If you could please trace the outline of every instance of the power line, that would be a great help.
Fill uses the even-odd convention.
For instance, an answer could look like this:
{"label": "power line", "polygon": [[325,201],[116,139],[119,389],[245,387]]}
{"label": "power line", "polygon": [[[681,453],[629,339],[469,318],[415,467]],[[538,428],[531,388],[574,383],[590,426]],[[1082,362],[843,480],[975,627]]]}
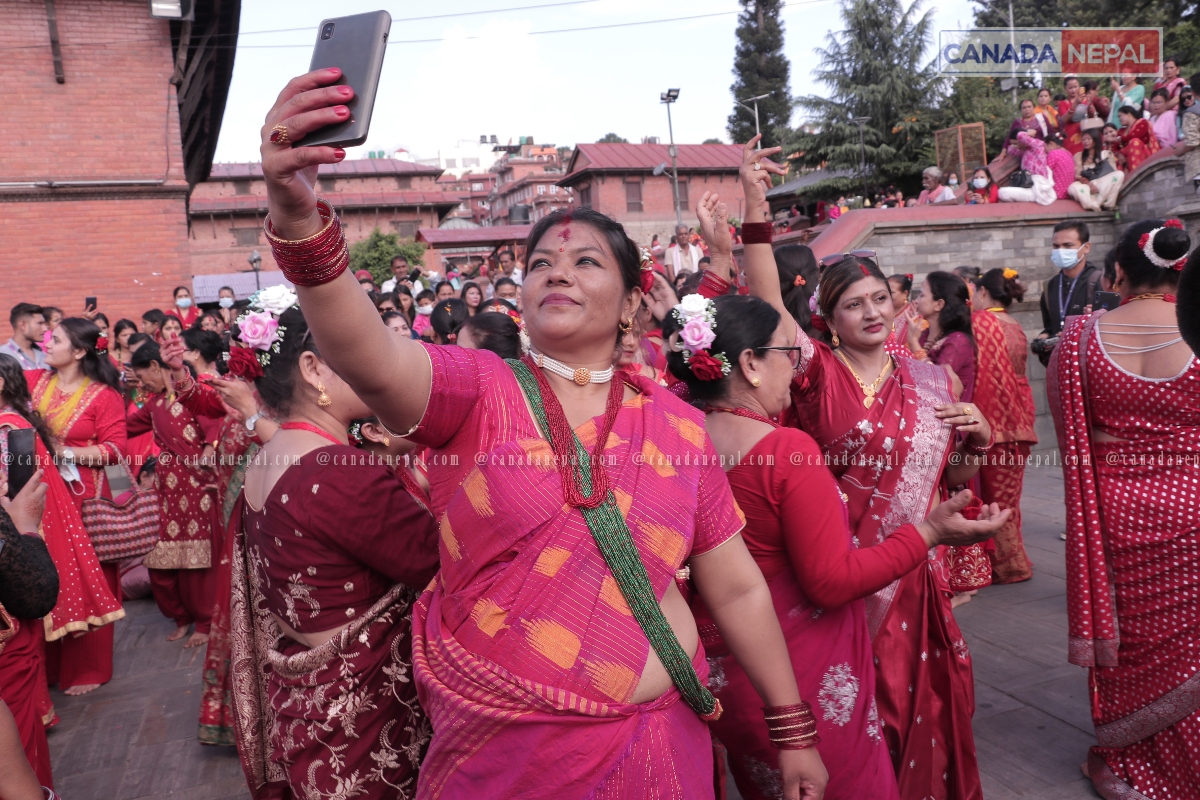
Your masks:
{"label": "power line", "polygon": [[[495,9],[490,9],[425,16],[393,19],[392,22],[409,22],[489,14],[577,5],[598,2],[600,0],[566,0],[562,2],[555,2],[537,5],[532,5]],[[240,35],[252,35],[310,31],[316,31],[316,25],[300,28],[240,32]]]}

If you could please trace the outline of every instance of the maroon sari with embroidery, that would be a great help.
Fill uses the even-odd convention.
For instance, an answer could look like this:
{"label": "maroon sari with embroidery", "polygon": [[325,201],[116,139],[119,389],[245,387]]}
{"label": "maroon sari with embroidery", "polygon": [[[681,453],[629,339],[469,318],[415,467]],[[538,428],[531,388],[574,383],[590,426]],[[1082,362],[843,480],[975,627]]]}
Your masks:
{"label": "maroon sari with embroidery", "polygon": [[[418,702],[412,674],[412,607],[420,589],[430,581],[437,569],[437,528],[430,514],[409,495],[387,466],[366,460],[361,450],[335,444],[306,453],[277,480],[261,510],[242,497],[242,527],[235,538],[232,561],[231,668],[238,750],[252,794],[257,798],[276,797],[399,800],[415,796],[417,771],[431,737],[430,723]],[[287,637],[277,619],[299,633],[318,633],[347,625],[327,643],[311,649]]]}
{"label": "maroon sari with embroidery", "polygon": [[[160,449],[156,471],[157,490],[161,501],[161,538],[153,550],[145,556],[143,563],[149,569],[153,593],[161,611],[181,628],[195,623],[197,633],[208,633],[215,592],[212,562],[214,531],[220,529],[217,511],[216,477],[212,469],[199,463],[206,444],[215,440],[220,418],[192,414],[176,397],[159,394],[151,397],[127,422],[128,433],[135,436],[151,430]],[[206,386],[195,391],[215,392]]]}
{"label": "maroon sari with embroidery", "polygon": [[[1105,312],[1075,319],[1064,332],[1048,368],[1048,388],[1062,455],[1067,511],[1067,577],[1070,662],[1089,667],[1097,745],[1089,751],[1088,768],[1097,791],[1108,800],[1200,797],[1200,608],[1196,598],[1200,578],[1200,463],[1200,363],[1194,357],[1175,378],[1148,379],[1123,370],[1109,357],[1095,328]],[[1117,441],[1095,441],[1093,430],[1116,437]]]}
{"label": "maroon sari with embroidery", "polygon": [[[803,350],[792,388],[793,405],[787,411],[788,420],[813,436],[829,461],[847,502],[851,529],[858,547],[878,546],[904,524],[922,521],[943,489],[943,471],[953,445],[952,429],[935,416],[934,406],[952,402],[948,376],[940,366],[897,357],[895,371],[882,384],[871,407],[865,409],[859,384],[828,347],[799,334]],[[974,707],[973,676],[968,648],[950,610],[951,589],[944,556],[937,549],[916,569],[866,598],[866,618],[876,660],[876,700],[903,800],[979,800],[982,796],[971,723]]]}

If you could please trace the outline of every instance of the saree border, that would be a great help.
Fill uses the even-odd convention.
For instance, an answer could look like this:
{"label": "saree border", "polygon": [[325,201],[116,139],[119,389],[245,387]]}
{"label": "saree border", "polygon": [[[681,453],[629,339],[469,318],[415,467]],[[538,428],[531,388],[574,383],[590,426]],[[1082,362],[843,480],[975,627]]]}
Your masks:
{"label": "saree border", "polygon": [[1181,684],[1145,706],[1126,716],[1105,724],[1094,726],[1099,747],[1116,749],[1123,748],[1148,738],[1183,720],[1200,708],[1200,671]]}
{"label": "saree border", "polygon": [[1090,779],[1097,793],[1106,800],[1152,800],[1117,777],[1102,756],[1093,749],[1089,751],[1087,766]]}

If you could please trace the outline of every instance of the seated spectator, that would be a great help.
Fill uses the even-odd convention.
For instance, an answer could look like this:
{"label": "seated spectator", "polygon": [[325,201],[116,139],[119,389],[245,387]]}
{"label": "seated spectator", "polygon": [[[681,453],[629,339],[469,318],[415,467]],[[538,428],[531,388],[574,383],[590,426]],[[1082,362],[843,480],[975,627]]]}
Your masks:
{"label": "seated spectator", "polygon": [[1002,150],[1009,150],[1014,145],[1018,132],[1027,131],[1036,133],[1039,139],[1044,140],[1051,131],[1051,127],[1047,119],[1044,115],[1037,113],[1034,101],[1029,99],[1023,99],[1020,104],[1020,117],[1013,122],[1002,146]]}
{"label": "seated spectator", "polygon": [[[1179,61],[1178,57],[1171,57],[1164,60],[1163,65],[1163,77],[1156,81],[1152,89],[1151,98],[1154,92],[1161,90],[1166,92],[1166,110],[1174,110],[1178,112],[1181,101],[1181,92],[1187,84],[1184,79],[1180,76]],[[1149,102],[1145,102],[1145,108],[1153,113]]]}
{"label": "seated spectator", "polygon": [[1036,202],[1042,205],[1050,205],[1056,198],[1055,186],[1048,167],[1045,144],[1041,139],[1027,131],[1017,132],[1016,143],[1008,149],[1010,153],[1021,157],[1021,169],[1028,174],[1032,185],[1028,187],[1007,186],[1000,189],[998,193],[1000,202]]}
{"label": "seated spectator", "polygon": [[[940,204],[948,204],[958,202],[952,189],[943,183],[943,172],[936,166],[930,166],[923,171],[922,181],[924,188],[917,200],[917,205]],[[895,200],[894,196],[890,199]]]}
{"label": "seated spectator", "polygon": [[1131,107],[1135,109],[1135,113],[1140,117],[1145,96],[1145,87],[1141,85],[1140,78],[1136,76],[1127,68],[1122,71],[1120,81],[1114,78],[1110,82],[1113,91],[1112,102],[1112,111],[1107,121],[1113,123],[1118,123],[1121,110],[1126,107]]}
{"label": "seated spectator", "polygon": [[1181,105],[1184,110],[1179,116],[1181,123],[1181,139],[1174,147],[1176,154],[1184,156],[1184,180],[1191,180],[1200,174],[1200,103],[1196,103],[1194,97],[1194,88],[1200,85],[1200,72],[1191,77],[1190,87],[1181,93]]}
{"label": "seated spectator", "polygon": [[1068,195],[1090,211],[1110,210],[1114,208],[1117,200],[1117,195],[1124,179],[1124,173],[1119,169],[1116,157],[1110,150],[1102,150],[1096,131],[1088,131],[1081,136],[1085,148],[1074,156],[1075,168],[1075,180],[1068,189]]}
{"label": "seated spectator", "polygon": [[1037,103],[1035,106],[1035,113],[1040,114],[1046,119],[1051,129],[1057,130],[1058,126],[1057,110],[1052,101],[1051,91],[1047,88],[1043,87],[1037,92]]}
{"label": "seated spectator", "polygon": [[1057,199],[1066,199],[1068,195],[1068,189],[1074,181],[1075,173],[1075,166],[1074,161],[1070,153],[1064,149],[1057,135],[1053,135],[1045,141],[1047,165],[1050,171],[1050,176],[1054,184]]}
{"label": "seated spectator", "polygon": [[1057,102],[1056,110],[1060,132],[1064,138],[1064,146],[1072,153],[1078,152],[1080,148],[1080,137],[1081,129],[1080,124],[1086,116],[1087,106],[1087,97],[1082,91],[1079,79],[1073,76],[1069,76],[1064,79],[1065,95],[1058,95],[1054,98]]}
{"label": "seated spectator", "polygon": [[[1190,85],[1184,87],[1179,96],[1180,103],[1176,110],[1177,133],[1179,141],[1183,139],[1183,119],[1184,115],[1190,109],[1196,107],[1194,89]],[[1200,109],[1197,109],[1194,113],[1200,112]]]}
{"label": "seated spectator", "polygon": [[967,204],[988,204],[998,202],[998,194],[999,188],[992,179],[990,171],[985,167],[979,167],[973,172],[971,183],[965,196]]}
{"label": "seated spectator", "polygon": [[[1083,114],[1080,118],[1080,131],[1086,130],[1101,129],[1106,122],[1111,110],[1111,104],[1108,99],[1100,96],[1098,83],[1093,80],[1084,81],[1081,99],[1083,103]],[[1077,107],[1076,116],[1079,112]]]}
{"label": "seated spectator", "polygon": [[1118,158],[1127,176],[1134,171],[1148,158],[1160,150],[1161,146],[1153,131],[1150,122],[1141,117],[1139,110],[1133,106],[1125,106],[1117,111],[1121,126],[1118,133],[1119,143]]}
{"label": "seated spectator", "polygon": [[1149,102],[1150,115],[1149,122],[1154,136],[1158,141],[1160,147],[1170,147],[1178,140],[1177,117],[1177,112],[1167,106],[1169,95],[1167,89],[1155,89],[1151,94]]}

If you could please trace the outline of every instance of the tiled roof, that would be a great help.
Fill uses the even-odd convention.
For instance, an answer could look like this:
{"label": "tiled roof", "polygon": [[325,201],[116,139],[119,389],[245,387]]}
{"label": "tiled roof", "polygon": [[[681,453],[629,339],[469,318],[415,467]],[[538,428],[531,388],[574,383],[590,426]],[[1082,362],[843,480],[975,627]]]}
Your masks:
{"label": "tiled roof", "polygon": [[439,247],[461,245],[498,245],[503,243],[524,241],[533,225],[506,225],[504,226],[486,226],[470,228],[419,228],[416,239]]}
{"label": "tiled roof", "polygon": [[[568,168],[568,175],[559,181],[560,185],[567,185],[574,182],[583,173],[591,171],[651,171],[661,163],[670,164],[669,147],[663,144],[604,143],[600,144],[579,144],[572,155]],[[714,171],[735,172],[739,169],[743,159],[742,145],[708,144],[695,145],[677,145],[677,169],[681,171]]]}
{"label": "tiled roof", "polygon": [[[353,159],[334,164],[319,165],[318,175],[329,176],[409,175],[415,174],[430,175],[439,175],[442,171],[440,167],[423,165],[397,159]],[[237,163],[213,163],[208,181],[214,181],[244,178],[263,178],[261,162],[239,162]]]}
{"label": "tiled roof", "polygon": [[[432,206],[452,209],[465,199],[465,195],[453,192],[433,191],[378,191],[374,192],[338,192],[331,199],[336,208],[375,207],[403,207]],[[216,198],[192,198],[189,212],[194,215],[215,213],[268,211],[268,199],[266,195],[236,195]]]}

